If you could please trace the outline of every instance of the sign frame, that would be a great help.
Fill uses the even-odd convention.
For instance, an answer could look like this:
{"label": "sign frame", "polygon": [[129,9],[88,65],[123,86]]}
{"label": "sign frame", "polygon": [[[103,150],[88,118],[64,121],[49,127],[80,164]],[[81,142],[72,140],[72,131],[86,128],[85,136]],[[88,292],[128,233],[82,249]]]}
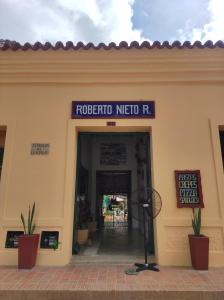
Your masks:
{"label": "sign frame", "polygon": [[[72,101],[72,105],[71,118],[74,119],[155,119],[155,101],[151,100],[140,100],[120,101],[83,101],[77,100],[79,101]],[[78,105],[102,105],[113,106],[113,108],[119,105],[133,105],[140,106],[144,105],[144,104],[149,106],[151,110],[151,114],[149,115],[136,114],[132,115],[119,115],[115,114],[107,115],[106,114],[102,115],[93,115],[87,114],[83,116],[78,115],[76,111],[77,104]]]}
{"label": "sign frame", "polygon": [[56,242],[58,245],[59,241],[59,231],[42,231],[41,234],[40,248],[43,249],[54,249],[53,244],[51,244]]}
{"label": "sign frame", "polygon": [[24,235],[24,231],[18,230],[14,230],[16,231],[9,230],[11,231],[7,231],[6,236],[5,244],[5,248],[11,248],[13,249],[18,248],[19,243],[18,240],[19,236]]}
{"label": "sign frame", "polygon": [[[175,179],[176,191],[177,207],[180,208],[192,208],[199,207],[204,208],[203,195],[202,191],[201,178],[200,170],[175,170]],[[193,191],[197,190],[197,196],[199,199],[199,203],[181,203],[180,197],[181,199],[180,191],[181,189],[179,185],[180,182],[179,175],[191,175],[195,176],[196,180],[197,186],[196,188],[187,188],[189,190]],[[190,180],[182,180],[182,182],[190,182]],[[185,197],[189,197],[191,196],[187,196]],[[186,188],[182,188],[185,189],[187,189]]]}

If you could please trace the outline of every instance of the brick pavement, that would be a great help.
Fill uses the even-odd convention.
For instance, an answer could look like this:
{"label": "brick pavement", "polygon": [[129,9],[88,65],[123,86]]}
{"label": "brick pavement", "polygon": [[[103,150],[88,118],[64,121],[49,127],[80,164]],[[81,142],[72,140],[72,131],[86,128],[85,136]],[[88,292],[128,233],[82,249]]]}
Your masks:
{"label": "brick pavement", "polygon": [[[159,272],[146,271],[142,272],[137,275],[127,275],[123,272],[129,266],[125,265],[95,265],[80,264],[75,266],[70,265],[63,267],[36,267],[31,270],[19,270],[15,267],[0,267],[0,299],[56,299],[55,295],[50,298],[50,292],[55,291],[62,293],[63,291],[71,296],[71,292],[77,292],[78,298],[69,298],[63,297],[59,299],[95,299],[92,295],[96,292],[105,292],[108,297],[112,292],[113,296],[111,299],[117,299],[118,295],[122,299],[138,299],[224,299],[224,268],[212,268],[208,271],[197,271],[190,268],[171,268],[161,267]],[[157,298],[166,292],[172,292],[173,296],[169,298],[167,293],[165,298]],[[174,298],[180,292],[185,292],[185,298]],[[42,298],[34,297],[36,291],[41,291]],[[44,298],[43,291],[48,292],[49,298]],[[28,291],[33,292],[33,297],[28,297]],[[26,296],[18,291],[26,291]],[[152,292],[156,293],[157,297],[153,296]],[[102,299],[98,294],[97,299]],[[86,292],[86,298],[84,298],[84,292]],[[152,298],[148,296],[152,294]]]}

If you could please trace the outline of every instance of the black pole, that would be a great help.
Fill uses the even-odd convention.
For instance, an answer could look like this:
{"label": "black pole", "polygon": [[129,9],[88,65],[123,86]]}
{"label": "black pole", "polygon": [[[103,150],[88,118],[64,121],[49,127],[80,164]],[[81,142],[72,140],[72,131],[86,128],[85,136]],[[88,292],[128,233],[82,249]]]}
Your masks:
{"label": "black pole", "polygon": [[136,272],[144,271],[145,270],[149,270],[156,271],[158,272],[159,270],[156,263],[152,263],[148,264],[147,259],[147,247],[146,230],[146,224],[145,219],[146,221],[145,215],[145,211],[149,206],[149,204],[148,203],[144,203],[142,204],[143,212],[143,226],[144,244],[145,256],[145,260],[144,264],[139,263],[135,263],[135,266],[137,266]]}
{"label": "black pole", "polygon": [[146,233],[146,226],[145,222],[146,224],[145,219],[146,219],[145,216],[145,212],[144,203],[143,205],[143,231],[144,243],[145,259],[145,264],[147,264],[147,248]]}

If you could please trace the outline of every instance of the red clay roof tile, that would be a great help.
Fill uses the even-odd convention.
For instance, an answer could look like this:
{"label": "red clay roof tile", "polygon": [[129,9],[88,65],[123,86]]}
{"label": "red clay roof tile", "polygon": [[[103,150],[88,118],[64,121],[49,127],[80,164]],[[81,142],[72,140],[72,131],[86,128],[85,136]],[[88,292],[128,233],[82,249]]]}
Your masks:
{"label": "red clay roof tile", "polygon": [[50,49],[53,50],[58,50],[60,49],[67,50],[71,49],[76,50],[82,49],[83,50],[95,49],[96,50],[102,49],[106,50],[115,49],[119,50],[122,49],[143,49],[141,48],[152,49],[156,48],[159,49],[175,49],[173,48],[180,49],[190,49],[197,48],[202,49],[207,48],[211,49],[218,48],[224,48],[224,42],[220,40],[214,43],[211,41],[206,41],[204,44],[199,41],[195,41],[192,45],[188,40],[181,44],[181,41],[175,41],[171,44],[167,41],[160,43],[159,41],[155,41],[151,44],[147,41],[140,43],[136,41],[131,42],[130,45],[124,41],[120,42],[118,45],[112,42],[107,45],[104,43],[99,43],[97,46],[92,43],[83,44],[85,43],[80,42],[74,45],[72,41],[68,41],[64,44],[59,40],[54,46],[49,42],[43,43],[37,42],[33,44],[27,43],[23,44],[23,45],[15,41],[5,40],[0,40],[0,50],[4,51],[9,50],[15,51],[20,50],[26,51],[31,50],[37,51],[38,50],[42,50],[46,51]]}

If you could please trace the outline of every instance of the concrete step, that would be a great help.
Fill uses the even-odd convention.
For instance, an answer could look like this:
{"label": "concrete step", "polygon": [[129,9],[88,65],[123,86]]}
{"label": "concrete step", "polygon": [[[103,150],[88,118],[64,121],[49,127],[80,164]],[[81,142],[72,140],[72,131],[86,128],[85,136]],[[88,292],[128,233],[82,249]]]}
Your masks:
{"label": "concrete step", "polygon": [[160,272],[154,272],[148,270],[131,275],[127,275],[126,269],[131,270],[134,265],[97,263],[93,264],[84,263],[76,264],[75,265],[44,267],[38,266],[30,270],[18,270],[17,266],[0,267],[0,300],[54,300],[86,299],[97,300],[103,299],[110,300],[151,300],[224,300],[224,268],[211,268],[206,271],[195,270],[191,268],[172,267],[164,267],[160,266]]}
{"label": "concrete step", "polygon": [[62,291],[63,290],[33,291],[35,290],[30,291],[26,290],[27,291],[0,291],[0,299],[3,300],[68,300],[95,300],[93,299],[102,300],[166,300],[224,300],[224,291],[160,291],[131,291],[133,290],[125,291],[87,291],[82,290],[80,291],[68,291],[70,290]]}
{"label": "concrete step", "polygon": [[[88,255],[74,255],[70,261],[70,265],[81,264],[79,263],[98,264],[114,264],[125,265],[123,264],[131,265],[138,262],[139,263],[143,263],[144,261],[144,256],[135,255],[121,255],[99,254],[101,255],[94,254],[90,254]],[[153,256],[149,256],[148,258],[148,262],[155,262],[155,257]]]}

